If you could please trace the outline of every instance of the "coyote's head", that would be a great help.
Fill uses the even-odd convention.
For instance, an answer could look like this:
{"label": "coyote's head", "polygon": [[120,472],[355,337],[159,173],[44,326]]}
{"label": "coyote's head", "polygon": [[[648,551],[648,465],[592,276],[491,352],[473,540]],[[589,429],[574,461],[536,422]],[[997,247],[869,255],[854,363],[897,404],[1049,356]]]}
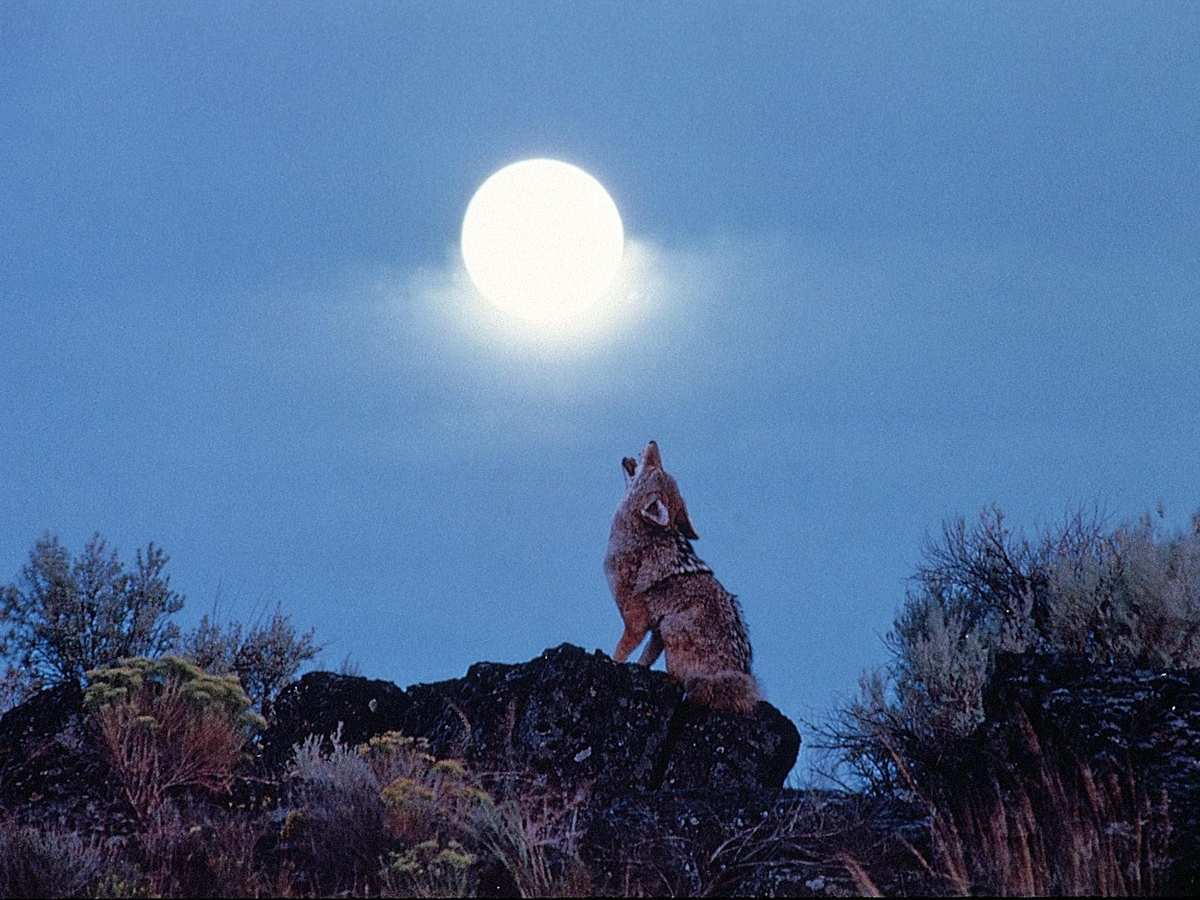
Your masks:
{"label": "coyote's head", "polygon": [[649,441],[638,462],[628,457],[622,459],[622,466],[625,473],[627,490],[627,502],[631,501],[641,519],[653,527],[676,530],[686,537],[693,540],[698,538],[674,478],[663,469],[657,442]]}

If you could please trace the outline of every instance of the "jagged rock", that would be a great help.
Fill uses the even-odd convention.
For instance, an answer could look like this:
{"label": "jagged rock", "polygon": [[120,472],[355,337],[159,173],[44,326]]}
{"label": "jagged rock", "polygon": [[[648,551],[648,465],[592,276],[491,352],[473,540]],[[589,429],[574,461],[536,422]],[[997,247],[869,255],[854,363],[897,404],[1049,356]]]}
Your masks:
{"label": "jagged rock", "polygon": [[476,663],[464,678],[412,686],[407,691],[413,702],[404,719],[403,732],[428,738],[434,755],[460,758],[476,773],[522,772],[541,782],[567,788],[591,782],[603,792],[605,783],[616,776],[630,790],[650,789],[662,775],[662,755],[667,746],[672,714],[682,698],[679,690],[664,677],[653,677],[642,667],[620,666],[571,645],[562,645],[525,664]]}
{"label": "jagged rock", "polygon": [[388,683],[313,672],[283,691],[276,705],[276,722],[264,742],[273,754],[312,733],[329,734],[343,722],[343,741],[354,743],[390,728],[428,739],[435,756],[460,758],[478,774],[517,773],[530,784],[566,789],[586,788],[597,798],[657,789],[732,792],[778,790],[795,760],[800,738],[793,724],[768,703],[761,703],[752,719],[703,710],[683,702],[681,690],[664,674],[633,665],[617,665],[604,655],[564,643],[529,662],[516,664],[476,663],[463,678],[411,686],[405,692]]}
{"label": "jagged rock", "polygon": [[662,779],[657,786],[665,790],[680,791],[695,790],[745,792],[763,791],[772,792],[780,788],[795,762],[800,743],[800,736],[793,723],[768,703],[760,701],[750,722],[740,716],[719,712],[711,712],[686,704],[678,706],[669,731]]}
{"label": "jagged rock", "polygon": [[702,789],[729,792],[778,790],[796,758],[800,741],[794,725],[769,704],[761,703],[752,719],[699,709],[683,701],[680,689],[665,674],[634,665],[618,665],[599,651],[592,654],[566,643],[527,663],[509,665],[482,663],[472,666],[465,678],[408,688],[412,702],[404,718],[403,731],[429,738],[434,754],[461,758],[476,772],[526,771],[544,783],[568,789],[587,785],[598,798],[641,791]]}
{"label": "jagged rock", "polygon": [[278,771],[290,758],[294,745],[311,735],[328,738],[340,732],[340,741],[350,745],[357,745],[378,734],[391,730],[398,730],[411,701],[404,691],[391,682],[319,671],[308,673],[281,691],[273,706],[274,722],[264,735],[262,743],[264,761],[270,770]]}

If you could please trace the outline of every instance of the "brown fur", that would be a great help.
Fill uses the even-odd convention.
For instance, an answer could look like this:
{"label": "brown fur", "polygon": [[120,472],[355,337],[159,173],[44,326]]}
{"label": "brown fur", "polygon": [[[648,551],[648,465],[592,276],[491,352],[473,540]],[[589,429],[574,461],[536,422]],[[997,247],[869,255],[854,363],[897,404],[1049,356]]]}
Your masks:
{"label": "brown fur", "polygon": [[612,658],[623,663],[649,632],[650,639],[638,662],[649,667],[665,649],[668,673],[681,682],[689,699],[700,705],[749,714],[762,695],[750,670],[751,648],[737,599],[716,580],[710,568],[695,554],[690,541],[698,538],[674,479],[664,471],[656,442],[649,442],[639,464],[628,458],[622,460],[628,488],[614,518],[605,563],[606,574],[625,627]]}

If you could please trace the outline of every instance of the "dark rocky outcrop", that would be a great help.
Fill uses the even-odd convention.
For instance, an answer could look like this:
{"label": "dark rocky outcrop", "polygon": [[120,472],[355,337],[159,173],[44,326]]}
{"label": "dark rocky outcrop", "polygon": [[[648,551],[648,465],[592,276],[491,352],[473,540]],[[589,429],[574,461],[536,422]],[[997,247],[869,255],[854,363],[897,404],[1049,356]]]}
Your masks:
{"label": "dark rocky outcrop", "polygon": [[778,790],[796,758],[800,740],[794,725],[769,704],[761,703],[752,719],[698,709],[683,701],[680,689],[662,673],[635,666],[614,664],[607,656],[564,644],[527,663],[511,665],[484,663],[472,665],[465,678],[408,688],[412,703],[403,719],[404,732],[429,738],[434,755],[462,758],[474,772],[523,771],[548,785],[569,789],[587,785],[595,797],[623,796],[641,791],[698,789],[731,792]]}
{"label": "dark rocky outcrop", "polygon": [[636,666],[614,664],[607,656],[564,644],[529,662],[517,664],[476,663],[463,678],[399,689],[390,683],[324,672],[310,673],[283,690],[275,706],[276,721],[263,740],[272,764],[286,759],[286,749],[309,734],[329,735],[341,728],[344,743],[357,743],[388,729],[426,738],[434,755],[461,759],[477,774],[522,772],[532,784],[569,790],[585,786],[594,797],[623,796],[644,791],[697,789],[720,792],[777,791],[796,760],[800,739],[794,725],[767,702],[761,703],[752,719],[699,709],[683,701],[682,692],[665,674]]}

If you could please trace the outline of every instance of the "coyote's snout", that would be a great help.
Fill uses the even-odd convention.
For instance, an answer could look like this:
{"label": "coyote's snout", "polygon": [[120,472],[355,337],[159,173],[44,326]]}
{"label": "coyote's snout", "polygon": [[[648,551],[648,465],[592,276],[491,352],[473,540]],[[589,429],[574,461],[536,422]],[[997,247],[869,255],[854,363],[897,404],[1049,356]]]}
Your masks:
{"label": "coyote's snout", "polygon": [[604,569],[625,626],[612,658],[623,663],[649,632],[650,639],[638,662],[649,667],[665,649],[668,673],[681,682],[689,699],[701,705],[749,714],[760,697],[758,686],[750,672],[751,650],[738,602],[714,577],[711,570],[695,553],[690,542],[698,538],[674,478],[663,469],[657,443],[650,441],[638,461],[627,457],[621,460],[628,488],[613,520]]}

